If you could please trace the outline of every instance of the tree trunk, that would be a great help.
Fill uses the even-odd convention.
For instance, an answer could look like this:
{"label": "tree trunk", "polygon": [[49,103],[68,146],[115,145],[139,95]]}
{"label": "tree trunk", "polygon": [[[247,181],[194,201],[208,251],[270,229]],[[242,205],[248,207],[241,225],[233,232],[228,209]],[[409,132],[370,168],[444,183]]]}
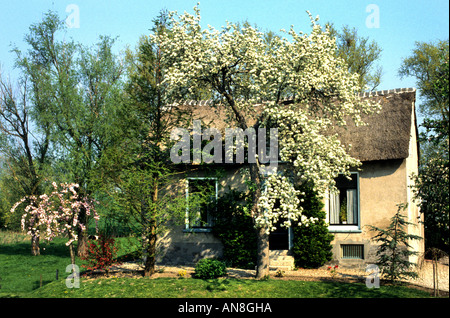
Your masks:
{"label": "tree trunk", "polygon": [[144,276],[147,277],[152,275],[155,273],[156,257],[156,237],[155,230],[156,230],[154,225],[152,225],[149,229],[149,234],[147,238],[147,244],[145,254],[146,252],[146,257],[144,265]]}
{"label": "tree trunk", "polygon": [[269,277],[269,236],[266,232],[265,228],[256,228],[257,238],[257,262],[256,275],[256,279],[261,279]]}
{"label": "tree trunk", "polygon": [[34,256],[40,255],[39,238],[40,237],[36,236],[33,232],[31,242],[31,254]]}
{"label": "tree trunk", "polygon": [[75,264],[75,255],[73,245],[73,243],[70,243],[69,247],[71,260],[71,264]]}
{"label": "tree trunk", "polygon": [[77,256],[81,258],[84,258],[88,256],[88,237],[86,233],[86,231],[84,231],[80,233],[78,237]]}
{"label": "tree trunk", "polygon": [[[266,227],[256,227],[257,245],[257,261],[256,278],[261,279],[265,278],[269,276],[269,236],[266,232]],[[260,176],[258,163],[250,164],[250,172],[251,180],[255,188],[253,195],[253,205],[251,213],[252,213],[253,221],[255,221],[261,211],[259,211],[258,205],[259,199],[261,195],[261,180]]]}
{"label": "tree trunk", "polygon": [[[77,256],[81,258],[84,258],[88,256],[88,239],[87,230],[83,231],[80,228],[77,233],[78,237]],[[87,216],[84,208],[81,208],[80,211],[79,218],[79,222],[87,226]]]}
{"label": "tree trunk", "polygon": [[[157,228],[157,223],[156,219],[158,204],[157,205],[158,197],[158,180],[157,178],[153,180],[153,184],[151,196],[152,202],[151,212],[149,214],[149,219],[145,218],[145,224],[149,224],[146,230],[146,235],[144,242],[145,249],[144,254],[145,252],[146,257],[144,265],[144,276],[151,276],[155,271],[156,260]],[[145,205],[145,210],[149,209]]]}

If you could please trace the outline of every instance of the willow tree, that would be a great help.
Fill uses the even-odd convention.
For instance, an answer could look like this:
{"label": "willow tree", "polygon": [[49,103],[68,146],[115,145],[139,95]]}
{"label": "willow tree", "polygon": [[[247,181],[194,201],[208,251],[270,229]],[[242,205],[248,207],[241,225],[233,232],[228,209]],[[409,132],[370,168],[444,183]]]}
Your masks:
{"label": "willow tree", "polygon": [[[334,125],[345,125],[348,119],[362,125],[361,115],[375,110],[377,106],[360,99],[356,93],[361,91],[357,74],[350,74],[344,61],[336,56],[336,41],[329,34],[329,30],[320,26],[317,19],[309,14],[311,25],[311,33],[296,32],[292,26],[289,31],[281,30],[283,36],[269,36],[248,25],[242,26],[228,22],[220,31],[210,26],[204,29],[200,26],[200,10],[195,6],[193,14],[185,13],[180,15],[175,12],[170,13],[171,27],[170,34],[163,32],[152,36],[161,49],[161,62],[167,71],[163,83],[167,88],[166,92],[174,104],[180,97],[179,92],[187,90],[194,95],[198,91],[210,91],[213,99],[225,106],[236,127],[242,129],[263,127],[278,128],[278,140],[281,160],[289,162],[300,181],[312,181],[316,190],[323,195],[333,184],[338,173],[347,173],[351,167],[358,166],[359,162],[347,154],[347,148],[339,142],[336,135],[323,133]],[[289,177],[276,174],[266,178],[262,173],[261,157],[249,164],[250,178],[255,188],[251,212],[258,238],[257,278],[262,278],[269,274],[269,243],[268,236],[278,221],[284,220],[283,226],[289,226],[294,221],[300,223],[315,222],[302,215],[301,200],[295,200],[297,193]],[[255,111],[255,103],[262,106],[262,112]],[[262,191],[270,187],[272,191]]]}
{"label": "willow tree", "polygon": [[[113,53],[114,40],[107,37],[100,37],[98,43],[92,47],[87,47],[68,39],[60,39],[61,33],[67,30],[63,21],[51,11],[44,15],[42,21],[31,25],[25,39],[28,49],[25,53],[16,48],[14,50],[17,56],[16,64],[19,69],[30,82],[30,99],[34,102],[33,113],[36,126],[46,128],[53,157],[58,159],[54,170],[55,178],[79,184],[82,195],[91,197],[96,190],[92,180],[99,160],[111,141],[113,123],[117,118],[116,114],[122,105],[121,100],[124,66],[123,61]],[[78,256],[87,254],[87,235],[81,231],[78,243]],[[79,216],[83,223],[87,224],[86,212],[82,211]]]}

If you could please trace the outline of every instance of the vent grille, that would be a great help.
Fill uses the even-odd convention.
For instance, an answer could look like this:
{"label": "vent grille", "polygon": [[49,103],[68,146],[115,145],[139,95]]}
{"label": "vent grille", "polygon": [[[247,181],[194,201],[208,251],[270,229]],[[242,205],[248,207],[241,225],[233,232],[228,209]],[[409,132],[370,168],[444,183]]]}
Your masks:
{"label": "vent grille", "polygon": [[342,258],[345,259],[364,259],[364,245],[349,244],[347,245],[341,245],[342,254]]}

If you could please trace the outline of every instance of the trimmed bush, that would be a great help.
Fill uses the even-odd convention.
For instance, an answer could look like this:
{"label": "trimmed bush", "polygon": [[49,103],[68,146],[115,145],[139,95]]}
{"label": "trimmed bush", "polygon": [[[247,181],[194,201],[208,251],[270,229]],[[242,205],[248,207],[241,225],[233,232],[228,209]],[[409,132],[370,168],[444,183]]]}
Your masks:
{"label": "trimmed bush", "polygon": [[196,278],[205,279],[212,279],[224,276],[227,274],[226,267],[225,263],[221,261],[214,259],[202,259],[196,264],[195,271],[195,276]]}
{"label": "trimmed bush", "polygon": [[319,219],[319,221],[308,226],[302,225],[293,227],[294,239],[292,251],[294,258],[296,267],[301,268],[317,268],[323,265],[332,259],[332,247],[331,242],[335,237],[329,233],[326,222],[325,223],[326,214],[323,209],[324,205],[319,196],[313,191],[311,186],[305,185],[300,188],[305,194],[303,205],[304,210],[303,214],[307,217],[314,217]]}

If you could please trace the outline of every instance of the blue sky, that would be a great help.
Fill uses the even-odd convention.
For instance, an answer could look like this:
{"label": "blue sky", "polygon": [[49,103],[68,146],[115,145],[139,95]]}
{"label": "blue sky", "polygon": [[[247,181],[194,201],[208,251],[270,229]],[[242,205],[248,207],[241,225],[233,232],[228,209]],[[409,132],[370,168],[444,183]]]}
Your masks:
{"label": "blue sky", "polygon": [[[449,39],[449,2],[445,0],[394,0],[342,1],[320,0],[313,1],[293,0],[260,1],[252,0],[203,0],[199,1],[203,26],[209,24],[219,29],[226,21],[241,22],[245,20],[257,25],[263,30],[273,30],[288,29],[292,24],[297,31],[309,32],[309,20],[305,10],[310,11],[314,16],[319,15],[321,23],[332,22],[340,29],[344,24],[357,28],[360,35],[375,40],[383,49],[380,63],[383,68],[382,82],[378,89],[388,89],[404,87],[415,87],[415,81],[412,77],[401,80],[396,74],[403,58],[411,54],[415,41],[432,41]],[[16,75],[13,69],[14,56],[10,51],[12,44],[26,51],[23,39],[30,25],[40,21],[44,13],[50,10],[56,11],[64,19],[73,12],[68,5],[74,4],[79,10],[79,27],[68,29],[66,36],[85,44],[94,44],[100,35],[109,35],[118,38],[118,48],[135,47],[140,36],[148,33],[152,25],[152,19],[156,17],[161,9],[175,10],[181,13],[185,11],[191,12],[198,0],[135,0],[121,1],[111,0],[105,1],[95,0],[26,0],[20,1],[0,0],[0,66],[4,75],[11,74],[13,79]],[[374,18],[378,18],[379,25],[374,24]]]}

